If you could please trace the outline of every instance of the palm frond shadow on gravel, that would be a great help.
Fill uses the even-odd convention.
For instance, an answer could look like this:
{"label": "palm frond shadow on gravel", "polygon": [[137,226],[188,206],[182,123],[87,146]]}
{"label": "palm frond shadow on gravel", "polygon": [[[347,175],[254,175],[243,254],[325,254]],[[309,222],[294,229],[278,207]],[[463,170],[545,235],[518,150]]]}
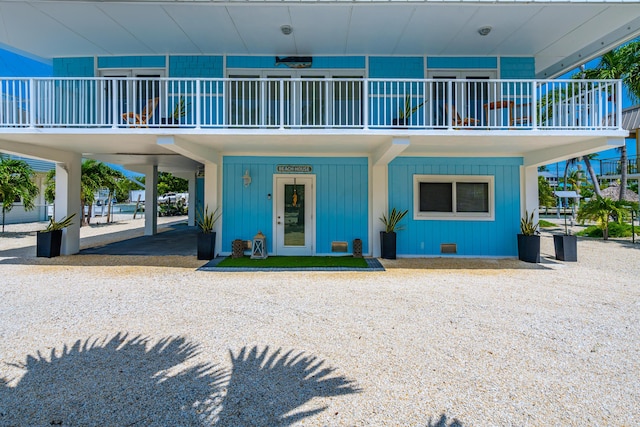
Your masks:
{"label": "palm frond shadow on gravel", "polygon": [[250,350],[245,346],[235,355],[230,351],[232,366],[231,371],[209,363],[198,362],[201,358],[199,346],[182,337],[168,337],[157,341],[144,337],[119,333],[109,339],[76,340],[73,345],[51,350],[49,354],[28,355],[24,363],[11,365],[25,372],[21,378],[0,378],[0,426],[45,425],[75,426],[133,425],[164,426],[288,425],[325,410],[326,406],[298,409],[314,397],[334,396],[360,392],[351,379],[333,374],[335,370],[316,357],[290,351],[284,354],[279,349],[270,353],[268,345],[261,353],[256,346]]}

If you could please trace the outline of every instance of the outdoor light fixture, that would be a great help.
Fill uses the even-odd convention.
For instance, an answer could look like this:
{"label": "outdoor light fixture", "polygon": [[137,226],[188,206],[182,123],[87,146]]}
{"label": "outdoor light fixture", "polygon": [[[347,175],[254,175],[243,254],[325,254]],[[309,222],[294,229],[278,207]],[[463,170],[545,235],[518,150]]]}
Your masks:
{"label": "outdoor light fixture", "polygon": [[289,25],[282,25],[280,28],[282,33],[285,35],[289,35],[291,34],[293,30],[291,26]]}
{"label": "outdoor light fixture", "polygon": [[247,169],[242,177],[243,181],[245,187],[247,187],[251,184],[252,180],[250,175],[249,174],[249,170]]}
{"label": "outdoor light fixture", "polygon": [[491,32],[492,28],[491,26],[485,26],[478,29],[478,33],[482,36],[486,36],[487,35]]}

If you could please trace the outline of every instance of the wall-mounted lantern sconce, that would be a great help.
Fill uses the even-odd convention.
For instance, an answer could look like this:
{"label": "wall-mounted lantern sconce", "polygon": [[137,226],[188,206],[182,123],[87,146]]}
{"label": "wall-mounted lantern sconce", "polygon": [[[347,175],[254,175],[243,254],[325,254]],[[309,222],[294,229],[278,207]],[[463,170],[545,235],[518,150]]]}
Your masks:
{"label": "wall-mounted lantern sconce", "polygon": [[249,176],[249,172],[248,168],[245,172],[245,173],[242,178],[243,180],[244,186],[247,187],[251,184],[252,180],[250,174]]}

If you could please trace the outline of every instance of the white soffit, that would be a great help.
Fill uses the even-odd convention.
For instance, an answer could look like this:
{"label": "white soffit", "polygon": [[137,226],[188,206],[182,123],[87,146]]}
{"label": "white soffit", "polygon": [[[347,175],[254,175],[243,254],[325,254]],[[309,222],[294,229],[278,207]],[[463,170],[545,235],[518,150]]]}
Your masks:
{"label": "white soffit", "polygon": [[[553,77],[572,65],[579,64],[640,34],[640,2],[627,0],[569,1],[474,0],[446,1],[389,0],[385,1],[343,0],[320,1],[310,0],[281,0],[220,1],[182,0],[178,1],[0,0],[0,43],[45,58],[70,56],[166,54],[327,55],[366,55],[535,56],[537,77]],[[492,26],[491,34],[483,37],[478,34],[478,27]],[[289,24],[293,29],[292,35],[283,35],[279,28]]]}

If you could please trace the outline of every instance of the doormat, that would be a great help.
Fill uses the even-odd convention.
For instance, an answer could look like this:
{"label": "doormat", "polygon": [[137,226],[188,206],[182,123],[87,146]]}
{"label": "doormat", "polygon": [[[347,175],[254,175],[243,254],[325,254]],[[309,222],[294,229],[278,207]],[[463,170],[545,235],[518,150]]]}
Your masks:
{"label": "doormat", "polygon": [[233,259],[229,257],[219,257],[212,260],[198,269],[200,271],[233,272],[252,272],[263,271],[267,272],[290,271],[386,271],[377,258],[329,257],[313,257],[293,256],[289,257],[281,256],[274,256],[263,259],[251,259],[248,257]]}

